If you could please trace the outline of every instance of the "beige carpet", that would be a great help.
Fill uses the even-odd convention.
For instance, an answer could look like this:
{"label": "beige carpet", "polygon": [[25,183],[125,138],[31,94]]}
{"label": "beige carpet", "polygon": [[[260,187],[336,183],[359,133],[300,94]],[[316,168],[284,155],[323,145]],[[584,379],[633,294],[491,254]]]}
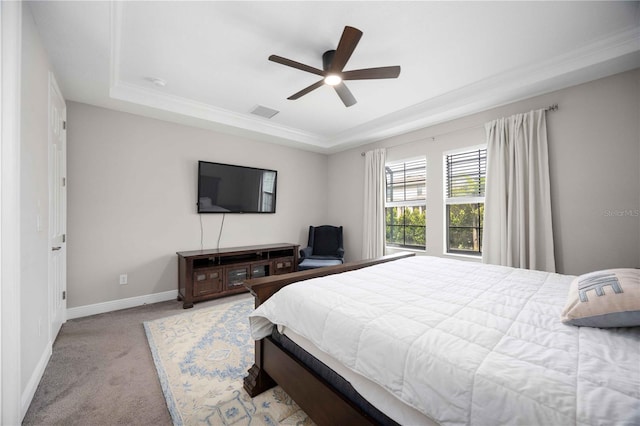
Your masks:
{"label": "beige carpet", "polygon": [[242,388],[243,379],[254,360],[254,341],[250,338],[248,315],[253,309],[253,300],[245,299],[144,323],[147,336],[160,381],[174,425],[311,425],[311,421],[279,386],[251,399]]}

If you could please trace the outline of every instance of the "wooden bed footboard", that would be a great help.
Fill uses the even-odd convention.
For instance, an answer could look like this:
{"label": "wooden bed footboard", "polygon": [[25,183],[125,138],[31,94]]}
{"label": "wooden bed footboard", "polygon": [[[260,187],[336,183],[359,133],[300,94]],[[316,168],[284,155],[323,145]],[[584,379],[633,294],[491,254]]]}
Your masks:
{"label": "wooden bed footboard", "polygon": [[[305,366],[290,353],[273,342],[270,337],[255,342],[255,361],[244,380],[244,388],[249,395],[254,397],[278,384],[317,424],[337,425],[335,424],[366,425],[376,424],[373,420],[316,374]],[[416,254],[403,252],[378,258],[347,263],[340,265],[248,280],[244,284],[254,296],[256,308],[283,287],[299,281],[350,271],[413,256]]]}

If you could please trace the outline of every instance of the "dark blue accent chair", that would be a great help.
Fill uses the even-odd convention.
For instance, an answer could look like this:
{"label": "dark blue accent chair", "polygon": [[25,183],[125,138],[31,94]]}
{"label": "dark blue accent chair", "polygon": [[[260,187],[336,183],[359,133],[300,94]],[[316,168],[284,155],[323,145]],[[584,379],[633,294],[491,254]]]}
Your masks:
{"label": "dark blue accent chair", "polygon": [[300,251],[300,262],[298,266],[298,270],[312,269],[327,266],[338,265],[344,263],[343,232],[343,226],[338,226],[323,225],[321,226],[309,226],[308,246]]}

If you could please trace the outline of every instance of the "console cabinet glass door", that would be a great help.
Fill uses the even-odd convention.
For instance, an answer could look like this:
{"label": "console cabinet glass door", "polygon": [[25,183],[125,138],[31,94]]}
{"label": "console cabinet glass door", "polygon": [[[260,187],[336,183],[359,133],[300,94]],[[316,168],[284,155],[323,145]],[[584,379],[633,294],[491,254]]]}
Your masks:
{"label": "console cabinet glass door", "polygon": [[251,273],[250,278],[256,278],[268,276],[270,273],[270,264],[267,260],[267,262],[256,263],[252,263],[251,266]]}
{"label": "console cabinet glass door", "polygon": [[250,270],[249,265],[235,265],[231,266],[227,266],[225,269],[226,273],[226,285],[227,289],[241,288],[245,280],[249,279],[250,274]]}

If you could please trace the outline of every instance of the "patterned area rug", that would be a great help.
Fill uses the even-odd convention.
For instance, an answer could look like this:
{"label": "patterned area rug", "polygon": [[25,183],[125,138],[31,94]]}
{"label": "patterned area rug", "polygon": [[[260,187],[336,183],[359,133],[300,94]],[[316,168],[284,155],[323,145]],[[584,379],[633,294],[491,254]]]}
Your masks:
{"label": "patterned area rug", "polygon": [[254,360],[254,342],[250,336],[248,315],[253,309],[253,298],[214,306],[144,323],[146,334],[169,410],[175,425],[309,425],[313,424],[306,415],[280,387],[276,387],[252,399],[242,388],[243,379]]}

